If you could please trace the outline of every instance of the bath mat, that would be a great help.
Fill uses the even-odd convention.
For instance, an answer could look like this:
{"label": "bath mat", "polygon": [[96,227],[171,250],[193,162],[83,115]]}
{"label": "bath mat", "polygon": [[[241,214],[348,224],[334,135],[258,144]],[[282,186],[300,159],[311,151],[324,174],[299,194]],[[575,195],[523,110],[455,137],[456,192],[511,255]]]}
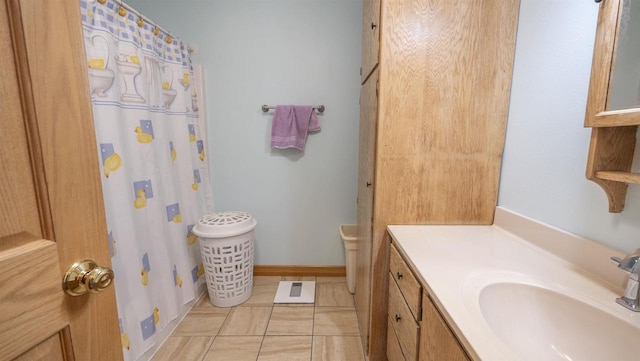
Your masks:
{"label": "bath mat", "polygon": [[315,297],[315,281],[280,281],[273,303],[314,303]]}

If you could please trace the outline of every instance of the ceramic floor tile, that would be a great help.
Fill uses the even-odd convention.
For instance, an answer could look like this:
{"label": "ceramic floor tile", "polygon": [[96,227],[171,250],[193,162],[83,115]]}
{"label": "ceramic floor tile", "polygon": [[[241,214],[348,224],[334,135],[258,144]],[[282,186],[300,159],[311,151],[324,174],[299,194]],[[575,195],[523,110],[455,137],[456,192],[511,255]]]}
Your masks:
{"label": "ceramic floor tile", "polygon": [[179,324],[171,336],[214,336],[218,333],[226,318],[229,311],[207,310],[192,309]]}
{"label": "ceramic floor tile", "polygon": [[153,361],[163,361],[186,360],[201,360],[206,353],[212,343],[213,337],[169,337],[158,351],[153,358]]}
{"label": "ceramic floor tile", "polygon": [[310,336],[265,336],[257,361],[309,361],[311,357],[312,337]]}
{"label": "ceramic floor tile", "polygon": [[313,341],[312,361],[364,361],[363,351],[360,336],[314,336]]}
{"label": "ceramic floor tile", "polygon": [[337,307],[316,307],[315,310],[313,335],[359,335],[359,332],[355,308]]}
{"label": "ceramic floor tile", "polygon": [[312,307],[275,307],[272,312],[267,330],[265,335],[312,335],[314,310]]}
{"label": "ceramic floor tile", "polygon": [[348,290],[346,283],[317,283],[316,286],[316,299],[315,297],[316,306],[321,307],[327,306],[344,307],[355,307],[353,296]]}
{"label": "ceramic floor tile", "polygon": [[203,361],[256,361],[262,343],[263,337],[261,336],[217,336],[211,346]]}
{"label": "ceramic floor tile", "polygon": [[318,276],[316,279],[317,283],[346,283],[346,277],[344,276],[336,277],[332,277]]}
{"label": "ceramic floor tile", "polygon": [[236,307],[231,310],[218,334],[224,336],[240,336],[251,335],[260,336],[264,335],[266,329],[268,324],[271,313],[273,307]]}
{"label": "ceramic floor tile", "polygon": [[270,284],[253,286],[252,293],[251,297],[245,302],[238,306],[242,307],[263,306],[273,306],[273,301],[277,290],[278,284],[276,283],[274,284]]}

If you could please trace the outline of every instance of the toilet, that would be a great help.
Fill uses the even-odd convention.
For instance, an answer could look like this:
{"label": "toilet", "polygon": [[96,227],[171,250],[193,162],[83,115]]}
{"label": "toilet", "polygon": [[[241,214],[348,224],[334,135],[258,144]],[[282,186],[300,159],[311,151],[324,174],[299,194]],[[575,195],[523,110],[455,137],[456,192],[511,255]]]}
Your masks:
{"label": "toilet", "polygon": [[111,86],[115,77],[115,75],[113,71],[109,69],[99,69],[89,68],[88,71],[91,89],[92,93],[99,97],[103,98],[108,96],[106,92]]}

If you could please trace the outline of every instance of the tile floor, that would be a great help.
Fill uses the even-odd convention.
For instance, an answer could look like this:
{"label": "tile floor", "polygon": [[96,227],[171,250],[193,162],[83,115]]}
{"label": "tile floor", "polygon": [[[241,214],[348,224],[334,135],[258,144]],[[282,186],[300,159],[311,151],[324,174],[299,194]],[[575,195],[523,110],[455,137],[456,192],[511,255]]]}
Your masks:
{"label": "tile floor", "polygon": [[[348,292],[345,277],[305,277],[255,276],[251,299],[241,305],[231,308],[219,308],[212,305],[206,294],[195,305],[156,354],[152,361],[171,361],[175,360],[194,361],[357,361],[364,361],[353,296]],[[279,280],[316,280],[316,293],[315,304],[272,304]]]}

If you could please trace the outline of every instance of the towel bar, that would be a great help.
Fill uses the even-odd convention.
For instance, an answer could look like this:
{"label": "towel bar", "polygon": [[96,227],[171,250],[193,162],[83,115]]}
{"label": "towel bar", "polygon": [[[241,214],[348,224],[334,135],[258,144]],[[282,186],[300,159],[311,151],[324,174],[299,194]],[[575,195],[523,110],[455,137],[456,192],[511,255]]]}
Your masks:
{"label": "towel bar", "polygon": [[[268,110],[273,109],[275,109],[275,106],[262,105],[262,107],[261,107],[263,112],[268,112]],[[318,110],[318,112],[323,113],[325,110],[325,106],[323,105],[317,105],[319,106],[315,106],[312,108]]]}

